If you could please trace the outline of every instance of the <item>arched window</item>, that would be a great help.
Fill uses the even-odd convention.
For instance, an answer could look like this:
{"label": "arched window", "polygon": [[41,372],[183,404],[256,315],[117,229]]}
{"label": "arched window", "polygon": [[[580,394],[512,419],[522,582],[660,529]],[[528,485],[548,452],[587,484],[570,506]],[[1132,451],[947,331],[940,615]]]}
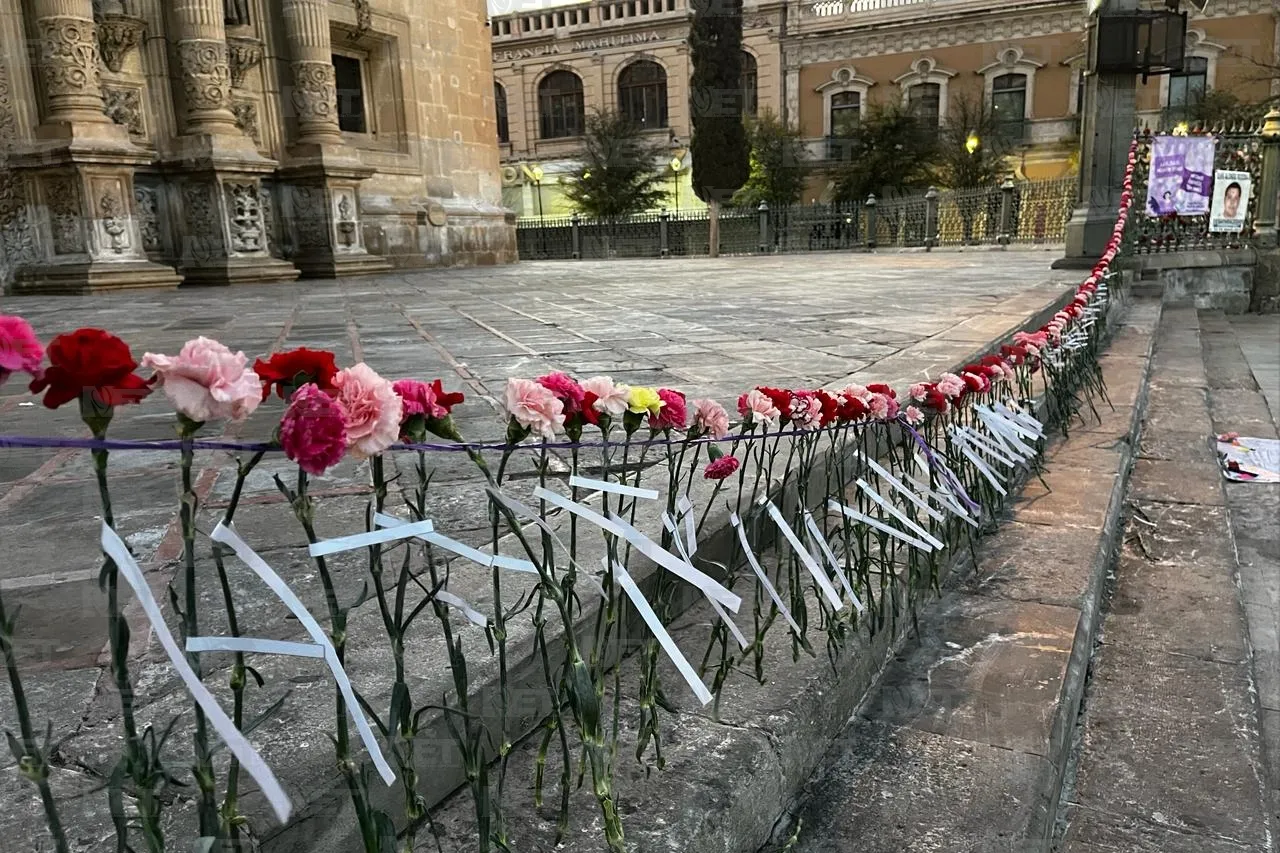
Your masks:
{"label": "arched window", "polygon": [[575,73],[565,70],[559,70],[549,73],[539,84],[540,137],[546,139],[580,136],[584,126],[584,98],[582,81]]}
{"label": "arched window", "polygon": [[1008,142],[1021,143],[1025,137],[1028,82],[1027,75],[1019,73],[1008,73],[996,77],[992,80],[991,105],[993,114],[1001,134]]}
{"label": "arched window", "polygon": [[912,116],[919,122],[921,127],[928,129],[935,129],[939,126],[941,117],[941,84],[925,82],[910,86],[908,90],[908,108]]}
{"label": "arched window", "polygon": [[830,98],[830,110],[829,123],[831,137],[848,138],[853,136],[860,122],[861,106],[861,93],[856,91],[843,91],[832,94]]}
{"label": "arched window", "polygon": [[756,115],[758,111],[758,68],[756,58],[743,50],[741,60],[740,87],[743,99],[743,115]]}
{"label": "arched window", "polygon": [[663,67],[649,60],[640,60],[629,64],[618,77],[618,92],[619,112],[638,127],[647,129],[666,127],[668,122],[667,109],[667,76]]}
{"label": "arched window", "polygon": [[498,141],[504,144],[510,142],[507,99],[504,87],[500,84],[495,82],[494,87],[494,94]]}

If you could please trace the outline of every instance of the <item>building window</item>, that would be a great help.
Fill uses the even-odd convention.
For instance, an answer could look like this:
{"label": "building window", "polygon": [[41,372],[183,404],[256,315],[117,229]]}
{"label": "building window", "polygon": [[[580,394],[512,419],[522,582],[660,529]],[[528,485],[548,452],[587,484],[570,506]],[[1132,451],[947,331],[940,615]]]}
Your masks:
{"label": "building window", "polygon": [[743,100],[743,115],[756,115],[758,111],[758,67],[755,57],[744,51],[741,59],[742,65],[741,69],[740,84]]}
{"label": "building window", "polygon": [[619,76],[618,85],[619,112],[638,127],[646,129],[666,127],[668,122],[667,109],[667,76],[665,70],[654,61],[640,60],[628,65]]}
{"label": "building window", "polygon": [[1185,109],[1194,108],[1204,99],[1208,86],[1208,59],[1204,57],[1187,56],[1184,61],[1183,71],[1172,73],[1169,78],[1167,107]]}
{"label": "building window", "polygon": [[861,96],[859,92],[846,92],[833,93],[830,100],[830,127],[832,136],[845,138],[853,136],[860,122]]}
{"label": "building window", "polygon": [[992,82],[992,110],[999,133],[1007,142],[1018,143],[1024,141],[1026,124],[1027,90],[1028,75],[1017,73],[996,76]]}
{"label": "building window", "polygon": [[565,70],[557,70],[547,75],[539,84],[540,136],[545,139],[550,139],[581,136],[584,125],[584,98],[582,81],[575,73]]}
{"label": "building window", "polygon": [[911,115],[925,128],[935,129],[940,125],[941,107],[941,84],[935,83],[921,83],[911,86],[908,90],[908,108]]}
{"label": "building window", "polygon": [[363,61],[355,57],[333,54],[332,61],[335,71],[339,127],[343,132],[363,134],[369,132],[366,114]]}
{"label": "building window", "polygon": [[1073,112],[1077,115],[1082,115],[1084,110],[1085,90],[1086,82],[1085,73],[1083,69],[1075,71],[1074,84],[1074,108]]}
{"label": "building window", "polygon": [[496,117],[498,141],[504,144],[510,142],[507,99],[504,87],[500,84],[495,82],[494,87],[494,94]]}

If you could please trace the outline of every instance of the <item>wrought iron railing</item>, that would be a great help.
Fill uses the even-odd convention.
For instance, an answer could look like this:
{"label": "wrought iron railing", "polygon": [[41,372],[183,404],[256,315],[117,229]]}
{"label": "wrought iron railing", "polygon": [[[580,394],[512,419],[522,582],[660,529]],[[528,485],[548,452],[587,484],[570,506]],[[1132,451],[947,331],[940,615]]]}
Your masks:
{"label": "wrought iron railing", "polygon": [[1142,254],[1237,248],[1251,246],[1254,234],[1254,222],[1262,189],[1262,142],[1259,124],[1252,126],[1191,127],[1186,129],[1187,135],[1212,137],[1216,141],[1214,168],[1248,173],[1251,177],[1252,191],[1248,200],[1242,230],[1238,232],[1212,232],[1209,214],[1198,215],[1156,214],[1148,205],[1147,200],[1153,141],[1161,130],[1146,129],[1139,133],[1134,187],[1135,203],[1126,234],[1126,241],[1131,251]]}
{"label": "wrought iron railing", "polygon": [[[772,210],[766,204],[756,208],[725,207],[720,214],[720,254],[781,253],[991,244],[1062,244],[1078,188],[1074,177],[1040,182],[1006,182],[1002,185],[842,203],[798,205]],[[517,224],[518,248],[522,259],[601,259],[707,255],[709,247],[709,226],[707,210],[687,210],[678,212],[645,213],[608,221],[572,216],[522,218]]]}

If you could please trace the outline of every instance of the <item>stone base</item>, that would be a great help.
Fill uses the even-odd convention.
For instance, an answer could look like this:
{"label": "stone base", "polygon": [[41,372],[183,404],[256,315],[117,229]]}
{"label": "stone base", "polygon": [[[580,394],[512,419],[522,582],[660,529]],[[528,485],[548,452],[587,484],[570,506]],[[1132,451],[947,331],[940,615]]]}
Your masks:
{"label": "stone base", "polygon": [[1258,313],[1280,313],[1280,249],[1268,248],[1257,250],[1257,263],[1249,310]]}
{"label": "stone base", "polygon": [[183,276],[170,267],[146,261],[96,262],[26,267],[16,274],[11,290],[15,294],[72,294],[76,295],[127,290],[158,289],[173,290],[182,282]]}
{"label": "stone base", "polygon": [[302,273],[296,266],[276,258],[225,258],[210,264],[183,269],[185,277],[184,286],[227,286],[237,284],[267,284],[296,281]]}
{"label": "stone base", "polygon": [[306,278],[341,278],[376,274],[390,271],[393,267],[392,263],[383,257],[362,252],[358,254],[343,255],[323,254],[300,255],[293,258],[293,262]]}

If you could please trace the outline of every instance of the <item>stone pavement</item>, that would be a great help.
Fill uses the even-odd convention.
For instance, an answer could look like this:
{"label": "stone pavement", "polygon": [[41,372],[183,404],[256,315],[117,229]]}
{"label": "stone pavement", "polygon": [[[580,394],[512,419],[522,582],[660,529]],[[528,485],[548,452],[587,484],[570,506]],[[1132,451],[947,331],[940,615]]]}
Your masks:
{"label": "stone pavement", "polygon": [[[188,337],[203,333],[252,355],[301,346],[332,348],[344,365],[362,359],[388,377],[438,378],[470,398],[454,415],[465,437],[496,440],[504,430],[497,408],[505,378],[562,369],[578,374],[606,373],[632,384],[668,385],[730,404],[745,388],[765,382],[805,387],[854,378],[902,384],[955,365],[985,343],[1013,330],[1063,292],[1074,277],[1052,278],[1038,254],[939,254],[596,263],[549,263],[492,269],[443,271],[299,285],[58,299],[6,298],[3,311],[29,317],[43,338],[82,325],[98,325],[122,336],[140,357],[143,351],[175,352]],[[102,773],[114,752],[114,698],[100,682],[105,620],[97,584],[96,501],[87,456],[79,451],[5,451],[0,460],[0,537],[10,558],[0,569],[7,604],[23,606],[18,648],[38,719],[52,718],[56,736],[76,738],[66,765]],[[112,478],[118,525],[141,558],[160,601],[181,549],[174,519],[177,503],[175,454],[113,453]],[[238,528],[261,551],[279,551],[280,571],[309,603],[318,600],[317,581],[299,547],[301,538],[270,477],[293,466],[271,459],[249,481]],[[427,512],[459,539],[481,536],[480,490],[463,460],[441,458]],[[332,535],[362,528],[368,471],[346,462],[317,483],[317,495],[349,498],[328,503],[322,513]],[[4,434],[80,436],[85,433],[73,411],[47,412],[11,384],[0,403]],[[117,438],[172,438],[173,415],[159,399],[121,410],[111,432]],[[220,454],[200,454],[197,487],[203,509],[200,526],[208,531],[229,496],[228,459]],[[140,696],[149,716],[179,709],[167,665],[136,645],[150,658]],[[288,761],[314,732],[301,722],[283,734],[271,762]],[[235,435],[265,439],[279,414],[274,400]],[[359,572],[338,564],[340,591],[349,599],[359,591]],[[10,826],[14,789],[3,787],[0,829]],[[298,633],[287,621],[272,626],[272,636],[283,640]],[[250,616],[260,624],[272,613],[251,608]],[[7,722],[7,703],[0,703],[0,721]]]}
{"label": "stone pavement", "polygon": [[1275,316],[1231,322],[1219,312],[1167,308],[1152,365],[1150,403],[1132,483],[1126,546],[1115,569],[1115,586],[1086,699],[1077,779],[1065,815],[1064,853],[1099,853],[1118,850],[1169,853],[1255,853],[1275,850],[1280,729],[1280,484],[1228,483],[1221,476],[1210,435],[1226,431],[1275,439],[1275,418],[1258,386],[1275,378],[1280,322]]}

